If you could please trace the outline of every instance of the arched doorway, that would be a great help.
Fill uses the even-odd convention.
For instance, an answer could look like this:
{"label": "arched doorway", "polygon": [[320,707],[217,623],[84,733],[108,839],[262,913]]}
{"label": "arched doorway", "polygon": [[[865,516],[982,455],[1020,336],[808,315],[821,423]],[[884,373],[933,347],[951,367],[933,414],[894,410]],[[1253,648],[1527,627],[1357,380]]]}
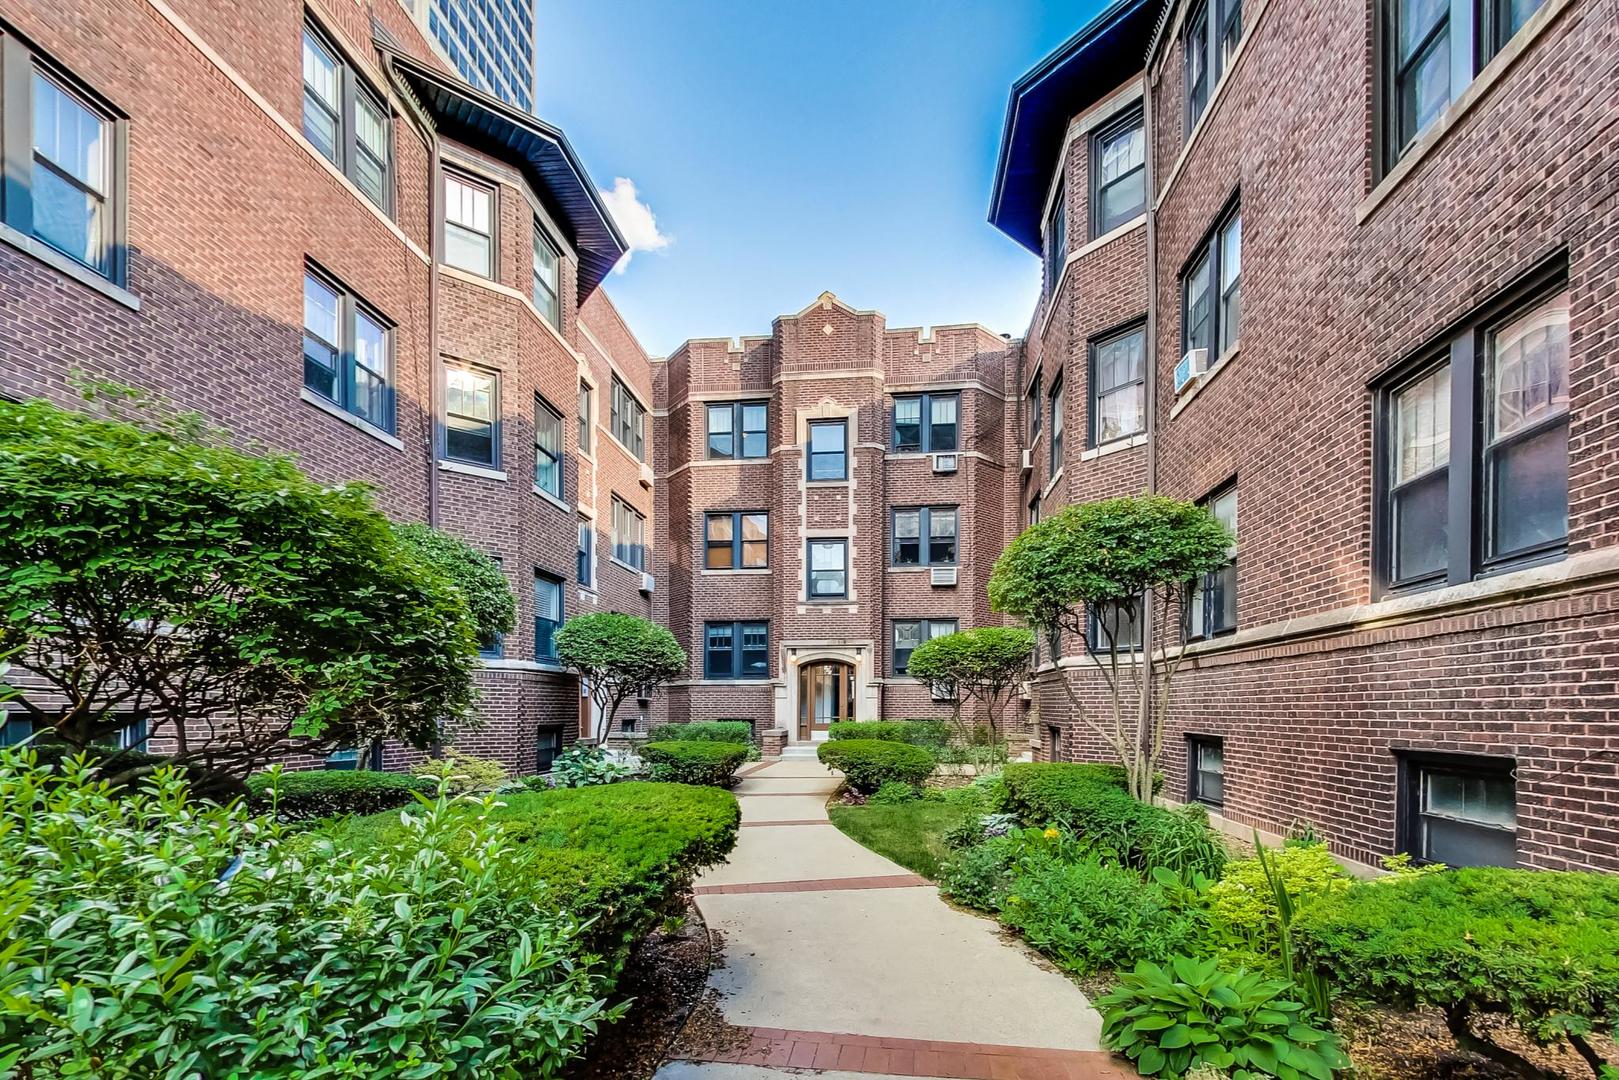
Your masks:
{"label": "arched doorway", "polygon": [[799,699],[798,740],[804,742],[824,737],[830,724],[837,721],[854,719],[854,665],[844,661],[824,660],[804,664],[799,669]]}

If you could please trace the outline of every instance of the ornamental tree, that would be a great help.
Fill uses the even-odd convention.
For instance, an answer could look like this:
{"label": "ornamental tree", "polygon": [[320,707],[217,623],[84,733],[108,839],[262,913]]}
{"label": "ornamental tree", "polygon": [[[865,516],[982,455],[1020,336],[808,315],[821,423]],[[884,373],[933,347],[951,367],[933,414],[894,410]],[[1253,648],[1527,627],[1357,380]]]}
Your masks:
{"label": "ornamental tree", "polygon": [[459,538],[422,523],[406,523],[393,526],[395,536],[420,558],[431,565],[459,591],[473,621],[479,642],[487,644],[512,631],[516,618],[515,598],[499,563]]}
{"label": "ornamental tree", "polygon": [[1015,691],[1029,676],[1035,640],[1033,632],[1022,627],[982,627],[936,637],[924,642],[913,651],[908,662],[908,674],[932,685],[936,693],[942,691],[951,695],[953,719],[958,728],[964,727],[963,707],[973,702],[981,702],[987,715],[992,745],[1000,745],[999,720],[1002,707]]}
{"label": "ornamental tree", "polygon": [[[1096,717],[1065,678],[1061,680],[1073,713],[1111,747],[1126,770],[1130,792],[1143,802],[1151,799],[1153,778],[1158,768],[1173,678],[1184,657],[1184,639],[1171,621],[1191,583],[1227,563],[1235,537],[1205,509],[1193,503],[1156,495],[1141,495],[1070,506],[1024,531],[995,562],[988,589],[992,609],[1020,619],[1049,642],[1054,655],[1060,655],[1064,633],[1081,644],[1109,688],[1111,716]],[[1132,641],[1115,639],[1145,611],[1153,612],[1152,624],[1164,633],[1148,646],[1144,664],[1131,660]],[[1087,611],[1098,612],[1098,635],[1087,633]],[[1154,644],[1161,648],[1162,658],[1151,656]]]}
{"label": "ornamental tree", "polygon": [[556,650],[559,661],[575,669],[586,683],[598,712],[604,719],[594,741],[603,742],[623,702],[632,697],[651,697],[656,691],[687,672],[687,655],[667,629],[643,618],[621,613],[598,612],[579,615],[567,621],[556,634]]}
{"label": "ornamental tree", "polygon": [[[0,650],[14,665],[3,683],[37,731],[77,748],[116,742],[161,753],[180,765],[220,777],[243,777],[275,756],[291,738],[311,739],[315,751],[387,738],[426,748],[444,722],[470,711],[478,637],[466,600],[446,576],[399,539],[361,485],[317,485],[284,456],[241,453],[191,415],[135,422],[68,411],[40,401],[0,406]],[[126,783],[154,766],[134,753],[121,765],[116,754],[101,766],[114,782]]]}

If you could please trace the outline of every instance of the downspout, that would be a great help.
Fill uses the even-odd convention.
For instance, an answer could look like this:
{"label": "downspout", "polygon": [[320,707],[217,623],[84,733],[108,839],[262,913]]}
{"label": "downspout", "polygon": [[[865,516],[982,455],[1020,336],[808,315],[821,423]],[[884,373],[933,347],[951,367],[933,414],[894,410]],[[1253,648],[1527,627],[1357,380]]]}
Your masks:
{"label": "downspout", "polygon": [[428,411],[426,435],[428,482],[427,489],[427,522],[431,527],[438,524],[439,478],[436,458],[440,376],[439,323],[439,265],[442,204],[438,197],[440,168],[440,146],[436,135],[428,132],[430,171],[428,195],[428,216],[430,222],[428,296],[428,340],[429,360]]}
{"label": "downspout", "polygon": [[[1145,421],[1146,443],[1145,490],[1149,495],[1157,492],[1158,444],[1157,440],[1158,310],[1156,185],[1155,180],[1155,133],[1153,109],[1153,83],[1150,56],[1143,77],[1143,130],[1147,143],[1145,157],[1146,219],[1146,259],[1148,280]],[[1154,679],[1154,647],[1156,635],[1152,597],[1143,597],[1142,673],[1138,731],[1146,740],[1151,738]],[[1135,752],[1145,755],[1147,746],[1138,745]]]}

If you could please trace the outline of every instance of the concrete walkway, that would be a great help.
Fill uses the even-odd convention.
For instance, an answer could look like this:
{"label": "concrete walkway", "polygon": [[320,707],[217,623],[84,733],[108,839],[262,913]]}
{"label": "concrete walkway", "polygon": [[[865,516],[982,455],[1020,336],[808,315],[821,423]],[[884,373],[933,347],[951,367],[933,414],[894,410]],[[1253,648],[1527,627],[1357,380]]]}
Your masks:
{"label": "concrete walkway", "polygon": [[1109,1080],[1135,1076],[1099,1047],[1100,1017],[1073,984],[1000,937],[995,923],[948,907],[931,884],[858,844],[831,825],[824,804],[841,779],[814,760],[786,759],[751,768],[736,789],[743,813],[739,842],[728,863],[699,878],[696,901],[722,954],[708,980],[723,1023],[691,1025],[673,1060],[657,1073],[659,1080],[758,1080],[812,1070],[832,1080],[889,1076],[1029,1080]]}

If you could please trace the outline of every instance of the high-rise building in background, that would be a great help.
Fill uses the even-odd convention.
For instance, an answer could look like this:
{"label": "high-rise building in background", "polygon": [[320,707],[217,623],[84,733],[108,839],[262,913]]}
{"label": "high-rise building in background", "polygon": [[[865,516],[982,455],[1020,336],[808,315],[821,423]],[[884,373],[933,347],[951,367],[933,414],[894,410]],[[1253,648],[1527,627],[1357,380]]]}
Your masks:
{"label": "high-rise building in background", "polygon": [[432,41],[442,49],[455,68],[470,84],[524,110],[535,111],[537,35],[534,0],[412,0],[407,4]]}

